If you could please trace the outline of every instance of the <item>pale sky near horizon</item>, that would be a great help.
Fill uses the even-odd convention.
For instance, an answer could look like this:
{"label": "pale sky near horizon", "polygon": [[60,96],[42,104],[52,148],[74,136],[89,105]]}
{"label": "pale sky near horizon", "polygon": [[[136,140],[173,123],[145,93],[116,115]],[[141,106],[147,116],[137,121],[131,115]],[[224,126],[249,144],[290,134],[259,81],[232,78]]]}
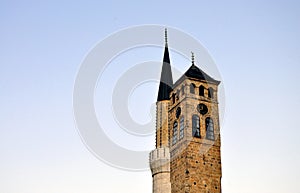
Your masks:
{"label": "pale sky near horizon", "polygon": [[[154,24],[176,28],[193,36],[205,46],[215,61],[224,84],[226,100],[225,116],[222,125],[222,167],[223,171],[222,186],[223,193],[300,193],[297,187],[300,177],[300,152],[299,129],[300,89],[298,84],[300,80],[300,3],[296,1],[188,1],[184,3],[174,3],[174,1],[117,1],[97,2],[75,1],[0,1],[0,92],[0,193],[137,193],[151,193],[152,180],[150,171],[138,172],[125,171],[106,165],[89,152],[81,140],[76,127],[73,114],[72,100],[74,81],[81,63],[87,54],[97,43],[118,30],[137,25]],[[128,61],[141,62],[147,60],[161,61],[163,50],[157,48],[152,50],[144,49],[142,54],[136,54],[137,58]],[[134,104],[134,98],[129,101],[133,106],[132,116],[142,117],[141,122],[148,120],[149,113],[144,117],[138,114],[149,112],[150,108],[145,111],[133,110],[142,103]],[[157,94],[156,84],[150,84],[145,87],[154,95],[148,97],[146,106],[150,107]],[[189,64],[176,64],[176,54],[171,52],[172,66],[182,70],[188,69]],[[145,94],[138,91],[134,97]],[[120,59],[128,57],[124,54]]]}

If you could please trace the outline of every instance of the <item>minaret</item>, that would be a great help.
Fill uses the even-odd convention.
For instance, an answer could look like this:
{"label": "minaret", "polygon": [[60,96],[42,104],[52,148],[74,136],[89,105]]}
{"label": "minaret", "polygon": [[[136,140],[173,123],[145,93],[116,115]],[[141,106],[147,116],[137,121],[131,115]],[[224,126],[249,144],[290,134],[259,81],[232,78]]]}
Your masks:
{"label": "minaret", "polygon": [[173,82],[170,61],[168,46],[167,37],[167,31],[165,28],[165,46],[163,60],[160,82],[158,96],[156,106],[156,149],[150,153],[150,165],[152,173],[153,181],[153,193],[171,193],[170,170],[170,159],[169,144],[168,121],[168,108],[169,104],[170,94],[172,90]]}
{"label": "minaret", "polygon": [[170,98],[170,94],[172,90],[173,82],[170,60],[168,47],[167,36],[167,31],[165,28],[165,45],[163,61],[161,75],[159,88],[157,100],[156,119],[156,148],[161,147],[167,147],[169,146],[168,141],[168,106]]}

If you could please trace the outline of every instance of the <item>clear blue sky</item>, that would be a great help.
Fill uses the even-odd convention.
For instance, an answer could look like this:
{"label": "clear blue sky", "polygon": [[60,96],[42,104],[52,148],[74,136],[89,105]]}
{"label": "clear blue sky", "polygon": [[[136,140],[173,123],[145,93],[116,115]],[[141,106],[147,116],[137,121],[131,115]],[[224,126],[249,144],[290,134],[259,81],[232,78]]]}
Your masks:
{"label": "clear blue sky", "polygon": [[[106,3],[81,1],[0,1],[0,8],[0,108],[0,193],[94,193],[98,192],[113,193],[150,193],[152,181],[150,171],[140,172],[132,172],[124,171],[105,165],[92,155],[83,144],[77,132],[73,116],[72,103],[72,94],[75,77],[83,59],[96,43],[116,31],[133,25],[156,24],[174,27],[189,33],[201,42],[209,51],[215,60],[223,80],[226,94],[226,111],[222,129],[222,150],[223,178],[222,185],[224,193],[300,193],[297,187],[300,177],[300,146],[299,135],[300,83],[300,5],[298,1],[189,1],[178,3],[171,1],[107,1]],[[161,61],[162,51],[148,53],[157,61]],[[157,94],[152,84],[153,94]]]}

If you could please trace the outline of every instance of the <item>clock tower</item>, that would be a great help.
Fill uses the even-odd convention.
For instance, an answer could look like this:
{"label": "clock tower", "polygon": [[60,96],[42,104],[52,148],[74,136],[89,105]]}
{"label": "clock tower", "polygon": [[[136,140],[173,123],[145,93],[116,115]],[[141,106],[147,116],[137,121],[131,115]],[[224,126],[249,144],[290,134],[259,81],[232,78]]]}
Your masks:
{"label": "clock tower", "polygon": [[167,33],[165,30],[165,46],[161,76],[156,107],[156,149],[150,153],[150,164],[153,180],[153,193],[221,193],[221,179],[222,175],[221,166],[221,157],[220,146],[221,148],[219,117],[218,102],[218,85],[221,83],[211,77],[196,66],[193,53],[190,68],[173,84],[167,38]]}

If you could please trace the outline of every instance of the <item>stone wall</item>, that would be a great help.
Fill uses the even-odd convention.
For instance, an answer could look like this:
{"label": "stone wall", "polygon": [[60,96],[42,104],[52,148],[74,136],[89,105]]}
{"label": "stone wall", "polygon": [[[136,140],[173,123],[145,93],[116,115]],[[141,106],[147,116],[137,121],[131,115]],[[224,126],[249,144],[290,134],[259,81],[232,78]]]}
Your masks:
{"label": "stone wall", "polygon": [[[175,101],[170,101],[169,116],[169,128],[170,134],[169,141],[171,165],[170,166],[171,190],[172,193],[204,193],[208,192],[213,193],[221,193],[221,167],[220,144],[220,133],[217,94],[217,85],[196,80],[186,79],[174,89],[171,95],[176,95]],[[184,139],[178,140],[176,144],[172,144],[171,140],[174,134],[173,131],[173,124],[175,121],[179,122],[180,117],[184,116]],[[198,115],[200,119],[200,138],[192,137],[192,115]],[[212,119],[214,124],[214,140],[206,139],[206,126],[205,119],[209,117]],[[205,104],[208,108],[208,112],[203,115],[198,112],[197,107],[199,103]],[[199,96],[199,89],[200,85],[205,86],[204,96]],[[196,85],[195,93],[190,93],[189,85],[192,83]],[[214,89],[213,98],[208,97],[208,88]],[[176,117],[176,109],[179,107],[183,110],[179,117]],[[181,88],[183,84],[184,89]]]}

